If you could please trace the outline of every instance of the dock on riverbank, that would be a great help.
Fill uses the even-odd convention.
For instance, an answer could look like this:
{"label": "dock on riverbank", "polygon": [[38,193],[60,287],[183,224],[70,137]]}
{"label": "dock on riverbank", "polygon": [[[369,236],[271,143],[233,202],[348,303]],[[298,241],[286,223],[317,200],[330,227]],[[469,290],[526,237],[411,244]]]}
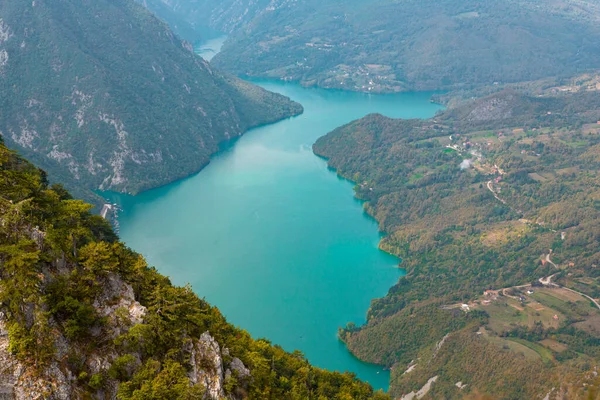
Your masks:
{"label": "dock on riverbank", "polygon": [[112,210],[113,206],[111,204],[107,203],[106,202],[103,206],[102,210],[101,210],[100,214],[102,218],[106,219],[106,216],[109,210]]}

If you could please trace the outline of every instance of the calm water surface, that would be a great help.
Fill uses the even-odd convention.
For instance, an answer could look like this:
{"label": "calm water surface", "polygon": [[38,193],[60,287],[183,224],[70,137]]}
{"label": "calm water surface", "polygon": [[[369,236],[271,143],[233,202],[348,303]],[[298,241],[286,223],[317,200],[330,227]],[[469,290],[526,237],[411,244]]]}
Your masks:
{"label": "calm water surface", "polygon": [[289,350],[299,349],[317,366],[340,371],[350,370],[377,388],[388,388],[389,372],[354,358],[337,338],[337,329],[348,322],[363,323],[372,298],[383,296],[402,274],[397,259],[378,250],[379,235],[376,223],[362,212],[362,204],[353,197],[353,184],[338,178],[310,149],[316,139],[342,124],[374,112],[394,117],[431,117],[440,107],[429,102],[430,94],[373,95],[303,88],[296,84],[262,81],[257,83],[269,90],[281,93],[303,104],[306,112],[301,116],[252,130],[218,154],[207,168],[191,178],[133,197],[116,195],[112,198],[124,209],[120,215],[121,237],[129,245],[146,256],[148,260],[177,284],[191,283],[196,292],[221,309],[229,321],[246,329],[255,337],[265,337]]}

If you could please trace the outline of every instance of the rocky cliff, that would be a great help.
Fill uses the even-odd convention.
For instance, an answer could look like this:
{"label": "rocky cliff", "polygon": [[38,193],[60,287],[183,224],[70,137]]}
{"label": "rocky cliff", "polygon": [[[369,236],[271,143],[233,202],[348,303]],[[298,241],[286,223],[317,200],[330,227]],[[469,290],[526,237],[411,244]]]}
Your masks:
{"label": "rocky cliff", "polygon": [[[74,389],[78,382],[77,378],[71,369],[62,367],[59,362],[53,362],[40,374],[36,368],[26,366],[11,353],[10,348],[9,335],[2,317],[0,321],[0,400],[29,400],[33,399],[66,400],[79,397],[81,392]],[[219,343],[206,331],[188,350],[190,357],[190,370],[188,374],[190,385],[198,385],[205,388],[203,399],[217,400],[226,398],[231,399],[244,398],[235,394],[226,395],[224,385],[225,379],[230,379],[234,374],[242,379],[250,379],[251,375],[249,370],[240,359],[234,358],[228,363],[223,362],[223,353],[229,356],[229,351],[226,347],[222,354]],[[118,358],[118,353],[104,354],[100,353],[88,355],[86,363],[92,373],[101,375],[108,374],[113,364]],[[97,390],[94,394],[96,398],[116,398],[118,393],[118,381],[110,381],[105,383],[105,387]],[[121,298],[120,302],[133,302],[132,307],[131,323],[135,324],[136,319],[143,316],[133,314],[139,311],[143,312],[143,306],[131,299]],[[65,347],[70,345],[65,339],[61,338]],[[137,360],[140,364],[141,355],[137,354]]]}

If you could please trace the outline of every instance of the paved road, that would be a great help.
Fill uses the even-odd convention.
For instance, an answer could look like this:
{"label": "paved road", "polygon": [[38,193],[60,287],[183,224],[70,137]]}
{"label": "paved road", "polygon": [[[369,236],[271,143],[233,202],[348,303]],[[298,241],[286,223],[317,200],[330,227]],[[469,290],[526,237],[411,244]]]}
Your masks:
{"label": "paved road", "polygon": [[564,289],[577,294],[586,298],[593,302],[594,305],[599,309],[600,309],[600,304],[596,300],[589,296],[585,294],[569,288],[551,282],[552,278],[557,274],[554,274],[546,278],[540,278],[539,281],[541,283],[545,286],[560,288]]}

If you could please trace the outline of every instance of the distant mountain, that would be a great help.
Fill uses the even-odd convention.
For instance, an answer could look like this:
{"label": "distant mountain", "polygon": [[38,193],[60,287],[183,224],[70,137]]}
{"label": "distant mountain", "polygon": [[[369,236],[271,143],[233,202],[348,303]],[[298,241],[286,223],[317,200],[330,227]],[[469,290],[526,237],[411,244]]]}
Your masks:
{"label": "distant mountain", "polygon": [[[208,163],[210,155],[217,151],[219,143],[240,135],[250,127],[275,121],[302,112],[301,106],[285,98],[216,71],[194,53],[191,45],[175,36],[168,26],[132,0],[37,0],[0,2],[0,131],[8,146],[16,148],[49,172],[51,179],[64,182],[71,188],[102,189],[134,193],[168,183],[196,172]],[[75,191],[80,197],[84,191]]]}
{"label": "distant mountain", "polygon": [[596,44],[600,38],[600,5],[593,0],[569,0],[557,2],[542,2],[534,0],[501,0],[495,1],[463,0],[369,0],[311,0],[301,1],[279,0],[259,0],[251,2],[228,0],[163,0],[184,20],[208,25],[231,35],[213,64],[236,74],[297,80],[308,85],[372,92],[387,92],[407,90],[456,89],[502,82],[513,82],[560,75],[568,75],[600,67],[600,51]]}

